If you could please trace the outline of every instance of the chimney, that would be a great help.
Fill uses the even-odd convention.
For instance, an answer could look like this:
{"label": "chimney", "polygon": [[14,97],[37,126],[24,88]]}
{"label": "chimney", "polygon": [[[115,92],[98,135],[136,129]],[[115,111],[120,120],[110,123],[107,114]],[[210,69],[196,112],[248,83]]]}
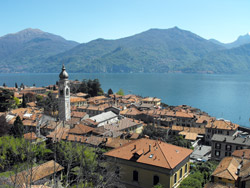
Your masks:
{"label": "chimney", "polygon": [[134,145],[134,151],[136,149],[136,145]]}
{"label": "chimney", "polygon": [[149,153],[151,150],[151,144],[149,144]]}
{"label": "chimney", "polygon": [[68,134],[66,137],[66,140],[68,140]]}
{"label": "chimney", "polygon": [[237,169],[236,175],[240,176],[238,175],[240,175],[241,165],[239,165]]}

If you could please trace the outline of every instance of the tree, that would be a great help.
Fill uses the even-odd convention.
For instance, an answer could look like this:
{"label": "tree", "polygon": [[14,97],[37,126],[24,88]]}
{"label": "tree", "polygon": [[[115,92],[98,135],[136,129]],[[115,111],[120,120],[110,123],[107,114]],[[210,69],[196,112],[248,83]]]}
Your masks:
{"label": "tree", "polygon": [[27,107],[27,104],[26,99],[23,93],[22,100],[22,107],[25,108]]}
{"label": "tree", "polygon": [[8,133],[9,132],[10,126],[7,122],[5,115],[0,115],[0,137]]}
{"label": "tree", "polygon": [[15,84],[15,88],[18,88],[18,84],[16,82]]}
{"label": "tree", "polygon": [[113,92],[111,88],[108,90],[108,95],[114,94],[113,93]]}
{"label": "tree", "polygon": [[58,102],[56,98],[55,99],[50,91],[48,94],[48,95],[45,100],[41,101],[41,105],[43,106],[45,112],[46,112],[52,115],[56,115],[55,114],[58,110],[59,106],[58,108]]}
{"label": "tree", "polygon": [[9,110],[14,107],[15,107],[14,93],[11,91],[7,89],[4,89],[0,88],[0,112],[4,112]]}
{"label": "tree", "polygon": [[56,90],[56,85],[53,85],[53,90],[56,91],[57,89]]}
{"label": "tree", "polygon": [[16,97],[14,97],[16,107],[17,106],[21,103],[20,102],[19,99]]}
{"label": "tree", "polygon": [[22,83],[21,82],[20,88],[23,89],[25,88],[24,84]]}
{"label": "tree", "polygon": [[187,178],[183,180],[180,185],[179,188],[202,188],[202,185],[200,181],[196,179],[192,178]]}
{"label": "tree", "polygon": [[21,119],[20,116],[17,116],[13,126],[12,127],[10,131],[11,135],[15,136],[16,137],[23,137],[24,131],[24,127]]}
{"label": "tree", "polygon": [[124,92],[123,89],[119,89],[119,91],[115,94],[124,96]]}
{"label": "tree", "polygon": [[37,106],[43,107],[43,103],[44,97],[41,95],[36,95],[36,98]]}
{"label": "tree", "polygon": [[54,144],[53,150],[56,155],[57,162],[59,162],[65,169],[65,174],[63,182],[64,187],[73,187],[77,188],[84,187],[116,187],[114,186],[120,187],[120,184],[118,182],[118,176],[115,172],[116,166],[114,165],[110,165],[109,161],[105,160],[103,154],[104,150],[99,148],[93,148],[85,146],[80,143],[60,141],[60,142]]}
{"label": "tree", "polygon": [[6,87],[6,85],[7,84],[3,83],[3,87]]}

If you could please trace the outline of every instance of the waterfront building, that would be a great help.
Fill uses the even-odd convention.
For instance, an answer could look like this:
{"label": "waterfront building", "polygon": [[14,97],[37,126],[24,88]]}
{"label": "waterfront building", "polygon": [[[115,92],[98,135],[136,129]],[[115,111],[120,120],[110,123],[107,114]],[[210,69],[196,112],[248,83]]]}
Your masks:
{"label": "waterfront building", "polygon": [[224,120],[216,120],[208,122],[206,126],[205,127],[205,141],[207,145],[211,145],[211,138],[212,138],[214,134],[219,134],[223,135],[232,136],[237,132],[239,125],[237,124],[232,123],[232,122]]}

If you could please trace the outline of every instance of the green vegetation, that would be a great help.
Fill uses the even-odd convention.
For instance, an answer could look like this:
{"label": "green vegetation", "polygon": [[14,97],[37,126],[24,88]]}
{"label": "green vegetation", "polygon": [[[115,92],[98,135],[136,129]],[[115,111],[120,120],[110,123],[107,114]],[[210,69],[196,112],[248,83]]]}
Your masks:
{"label": "green vegetation", "polygon": [[[22,31],[15,34],[5,36],[0,38],[0,63],[1,65],[0,72],[21,72],[27,70],[33,72],[40,71],[44,70],[37,70],[37,65],[49,57],[65,51],[75,47],[78,43],[72,41],[68,41],[58,36],[40,31],[35,30],[31,29],[27,29]],[[5,55],[8,54],[8,56]]]}
{"label": "green vegetation", "polygon": [[16,106],[16,101],[14,99],[14,93],[11,91],[7,89],[0,88],[0,112],[4,112],[16,107],[15,104]]}
{"label": "green vegetation", "polygon": [[65,168],[65,174],[63,180],[63,185],[71,185],[71,187],[84,187],[84,185],[88,187],[96,187],[101,186],[99,187],[105,186],[112,187],[112,185],[118,185],[118,177],[115,173],[116,165],[110,165],[108,161],[104,159],[103,153],[107,151],[98,148],[94,148],[88,147],[80,143],[60,141],[60,142],[53,145],[51,149],[56,157],[58,162]]}
{"label": "green vegetation", "polygon": [[21,118],[18,116],[17,116],[13,126],[12,126],[10,130],[10,134],[14,136],[15,137],[23,137],[24,132],[24,128]]}
{"label": "green vegetation", "polygon": [[182,188],[200,188],[204,187],[205,184],[211,180],[211,175],[213,171],[214,171],[218,164],[218,162],[214,161],[206,161],[208,162],[199,163],[195,164],[197,163],[191,165],[192,167],[190,173],[190,175],[182,181],[179,187]]}
{"label": "green vegetation", "polygon": [[108,95],[114,94],[113,93],[113,92],[111,88],[108,90]]}
{"label": "green vegetation", "polygon": [[115,94],[124,96],[124,92],[123,89],[119,89],[119,91]]}
{"label": "green vegetation", "polygon": [[[108,72],[112,73],[151,72],[157,72],[161,73],[178,71],[185,72],[233,73],[242,72],[249,72],[250,68],[249,64],[250,60],[250,45],[246,44],[232,49],[227,49],[220,44],[216,44],[200,37],[190,32],[175,27],[170,29],[152,29],[133,36],[127,37],[122,39],[112,40],[97,39],[88,43],[81,44],[72,49],[77,44],[62,40],[58,40],[54,36],[50,35],[44,36],[39,36],[31,31],[30,38],[23,40],[27,42],[14,41],[19,44],[8,48],[2,47],[0,55],[0,62],[3,66],[2,72],[19,72],[23,71],[30,72],[59,72],[62,61],[70,72],[84,72],[91,73]],[[8,58],[1,58],[1,54],[9,54]]]}
{"label": "green vegetation", "polygon": [[46,96],[45,100],[41,101],[39,101],[39,105],[43,107],[45,112],[51,114],[51,115],[55,115],[58,110],[59,106],[58,108],[58,102],[56,98],[54,98],[51,92],[49,92],[47,98]]}
{"label": "green vegetation", "polygon": [[91,80],[91,79],[88,80],[84,79],[81,84],[79,88],[74,88],[74,93],[79,92],[88,93],[90,97],[99,96],[104,94],[103,89],[102,91],[101,85],[98,79]]}
{"label": "green vegetation", "polygon": [[12,136],[2,136],[4,137],[0,137],[0,170],[4,170],[19,164],[22,163],[29,161],[29,164],[35,158],[38,160],[45,159],[47,154],[51,153],[51,150],[47,149],[46,147],[46,143],[44,142],[36,145],[31,143],[27,141],[23,138],[16,138]]}

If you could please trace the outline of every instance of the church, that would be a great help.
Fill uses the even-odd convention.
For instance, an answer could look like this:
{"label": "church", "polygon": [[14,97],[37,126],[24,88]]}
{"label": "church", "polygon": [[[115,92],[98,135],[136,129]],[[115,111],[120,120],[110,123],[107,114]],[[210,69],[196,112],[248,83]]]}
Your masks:
{"label": "church", "polygon": [[61,73],[59,75],[59,81],[58,86],[59,92],[58,90],[59,95],[58,99],[59,115],[59,120],[63,121],[67,121],[70,120],[71,116],[70,103],[70,87],[68,77],[69,77],[67,72],[66,71],[65,67],[63,64]]}

